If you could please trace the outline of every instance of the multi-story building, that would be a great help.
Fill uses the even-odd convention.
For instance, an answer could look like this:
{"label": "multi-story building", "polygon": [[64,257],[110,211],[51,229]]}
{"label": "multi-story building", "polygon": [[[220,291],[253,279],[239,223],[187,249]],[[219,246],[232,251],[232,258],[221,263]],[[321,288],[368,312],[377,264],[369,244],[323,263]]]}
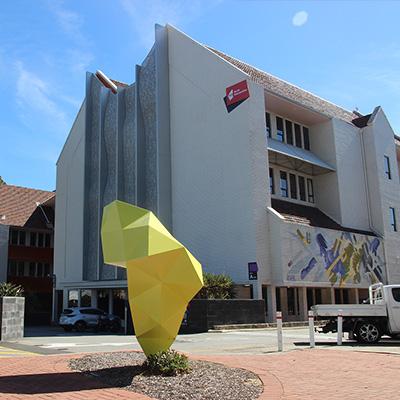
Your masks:
{"label": "multi-story building", "polygon": [[145,60],[136,67],[135,83],[128,85],[109,80],[102,74],[87,74],[86,96],[57,164],[57,190],[55,264],[58,289],[64,292],[64,304],[102,304],[110,310],[125,296],[126,283],[124,270],[104,264],[101,251],[100,228],[103,207],[114,199],[124,200],[152,210],[171,231],[202,263],[206,271],[229,274],[237,284],[239,295],[266,299],[269,319],[273,321],[276,309],[282,310],[285,319],[304,319],[311,304],[359,302],[365,296],[369,284],[379,281],[394,283],[400,282],[398,216],[400,210],[398,155],[394,133],[381,107],[366,115],[346,110],[306,91],[216,50],[200,44],[169,25],[156,27],[155,43]]}
{"label": "multi-story building", "polygon": [[22,286],[24,290],[25,302],[25,324],[50,324],[52,315],[53,293],[53,247],[54,225],[55,192],[51,192],[3,184],[0,188],[0,282],[11,282]]}

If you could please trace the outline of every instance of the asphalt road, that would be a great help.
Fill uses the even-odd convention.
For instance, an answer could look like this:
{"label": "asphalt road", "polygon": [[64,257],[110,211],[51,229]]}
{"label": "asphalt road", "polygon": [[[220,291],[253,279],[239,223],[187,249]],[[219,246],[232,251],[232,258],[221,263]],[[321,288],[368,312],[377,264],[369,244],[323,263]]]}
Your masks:
{"label": "asphalt road", "polygon": [[[15,342],[1,343],[3,348],[10,349],[14,355],[30,353],[41,354],[62,354],[135,350],[139,350],[140,346],[134,336],[130,336],[88,332],[84,333],[67,333],[59,328],[32,328],[26,330],[26,337]],[[179,351],[195,354],[211,354],[215,355],[232,354],[264,354],[277,351],[277,337],[275,329],[258,329],[256,330],[240,330],[195,334],[179,335],[174,343],[173,348]],[[372,346],[362,346],[353,341],[344,340],[340,350],[350,350],[394,353],[400,355],[400,340],[395,340],[385,337],[379,344]],[[308,328],[285,328],[283,332],[284,346],[284,351],[300,348],[309,347],[309,337]],[[315,337],[317,348],[339,349],[336,345],[336,334],[330,334],[326,335],[317,333]]]}

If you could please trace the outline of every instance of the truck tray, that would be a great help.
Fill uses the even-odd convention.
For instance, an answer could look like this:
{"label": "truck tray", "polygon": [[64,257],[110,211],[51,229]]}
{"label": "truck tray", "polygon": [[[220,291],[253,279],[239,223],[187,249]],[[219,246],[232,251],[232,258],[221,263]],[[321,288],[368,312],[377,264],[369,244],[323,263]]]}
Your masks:
{"label": "truck tray", "polygon": [[366,317],[370,316],[373,317],[386,317],[387,315],[386,305],[370,304],[346,304],[342,305],[334,304],[327,304],[323,305],[317,305],[310,307],[316,317],[335,317],[338,315],[338,311],[341,310],[342,316],[345,317]]}

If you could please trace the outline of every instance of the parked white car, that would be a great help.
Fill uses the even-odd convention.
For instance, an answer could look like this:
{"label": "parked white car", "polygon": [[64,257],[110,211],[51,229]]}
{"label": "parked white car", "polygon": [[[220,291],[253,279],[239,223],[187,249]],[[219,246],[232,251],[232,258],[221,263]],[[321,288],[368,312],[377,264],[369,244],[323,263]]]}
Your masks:
{"label": "parked white car", "polygon": [[104,311],[96,308],[86,307],[72,307],[63,310],[59,320],[59,325],[66,331],[71,331],[74,329],[79,332],[83,332],[88,328],[93,328],[97,330],[110,330],[113,332],[119,332],[121,328],[121,321],[119,317],[114,315],[105,313]]}
{"label": "parked white car", "polygon": [[311,309],[318,320],[325,320],[326,324],[319,328],[322,333],[337,332],[337,317],[339,313],[343,316],[343,332],[352,332],[359,343],[375,343],[379,341],[382,335],[387,335],[394,337],[400,334],[400,285],[385,285],[380,283],[369,286],[369,299],[366,304],[314,305]]}

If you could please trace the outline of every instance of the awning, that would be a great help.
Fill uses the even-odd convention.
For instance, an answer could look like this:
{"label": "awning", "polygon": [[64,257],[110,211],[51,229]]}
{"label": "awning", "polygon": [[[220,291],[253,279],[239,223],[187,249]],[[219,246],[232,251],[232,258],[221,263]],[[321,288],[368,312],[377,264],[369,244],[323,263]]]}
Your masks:
{"label": "awning", "polygon": [[268,137],[269,162],[286,168],[312,175],[318,175],[335,171],[335,169],[331,166],[317,157],[314,153],[279,141]]}

